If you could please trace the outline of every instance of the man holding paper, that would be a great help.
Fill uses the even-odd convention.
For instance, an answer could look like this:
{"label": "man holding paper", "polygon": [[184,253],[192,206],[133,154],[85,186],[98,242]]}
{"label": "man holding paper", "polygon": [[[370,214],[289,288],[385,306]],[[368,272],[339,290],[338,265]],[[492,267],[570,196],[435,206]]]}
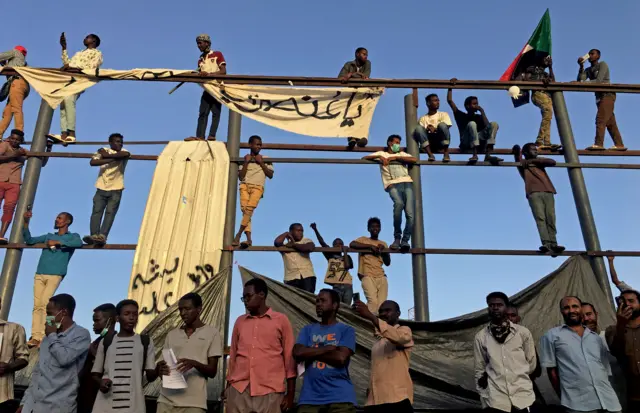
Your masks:
{"label": "man holding paper", "polygon": [[[196,293],[188,293],[181,298],[178,303],[180,315],[185,325],[169,332],[165,340],[163,351],[164,360],[158,363],[157,369],[163,378],[163,386],[158,400],[157,413],[204,413],[207,409],[207,379],[215,377],[218,370],[218,360],[222,357],[223,351],[221,336],[219,332],[215,327],[204,324],[200,318],[202,310],[202,297]],[[178,386],[180,380],[185,384]]]}

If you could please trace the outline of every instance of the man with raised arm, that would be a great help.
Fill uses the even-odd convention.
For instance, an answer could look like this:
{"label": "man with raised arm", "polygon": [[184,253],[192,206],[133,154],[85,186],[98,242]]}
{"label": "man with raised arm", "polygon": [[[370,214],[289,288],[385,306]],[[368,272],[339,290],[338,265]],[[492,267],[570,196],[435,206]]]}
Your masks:
{"label": "man with raised arm", "polygon": [[[400,249],[407,251],[411,248],[409,242],[413,231],[415,204],[415,198],[412,179],[409,175],[408,166],[415,164],[419,160],[400,149],[401,137],[398,135],[390,135],[387,140],[387,147],[385,151],[379,151],[362,158],[366,160],[374,160],[380,162],[380,172],[384,189],[390,196],[393,202],[394,241],[390,248],[395,250]],[[402,215],[403,211],[405,215],[405,223],[404,232],[402,228]]]}
{"label": "man with raised arm", "polygon": [[[338,77],[343,83],[347,83],[351,79],[369,79],[371,72],[371,63],[368,59],[368,50],[363,47],[358,47],[355,52],[355,60],[346,62],[340,72]],[[357,145],[360,147],[365,147],[368,142],[368,138],[362,138],[350,137],[348,140],[348,147],[352,149]]]}
{"label": "man with raised arm", "polygon": [[[615,268],[614,263],[615,256],[607,256],[607,258],[609,265],[611,281],[616,287],[620,292],[628,290],[635,290],[631,286],[627,284],[623,281],[619,280],[617,272]],[[611,251],[606,251],[609,252]]]}
{"label": "man with raised arm", "polygon": [[315,247],[312,240],[304,237],[304,230],[302,224],[298,223],[290,224],[289,231],[278,236],[274,241],[274,246],[279,247],[285,247],[292,251],[281,251],[284,264],[284,283],[291,286],[307,291],[314,294],[316,286],[316,277],[310,257],[310,253]]}
{"label": "man with raised arm", "polygon": [[[222,107],[221,103],[205,90],[201,96],[197,126],[196,135],[185,139],[185,141],[204,140],[207,126],[209,113],[211,113],[212,121],[207,139],[211,141],[215,141],[221,115]],[[201,53],[198,63],[198,70],[201,76],[218,75],[225,75],[227,71],[226,61],[222,53],[211,49],[211,37],[207,34],[201,34],[196,37],[197,46]]]}
{"label": "man with raised arm", "polygon": [[105,244],[119,207],[124,187],[124,174],[130,155],[129,151],[123,148],[124,137],[118,133],[114,133],[109,136],[109,148],[102,148],[97,151],[90,161],[90,165],[100,167],[98,178],[96,182],[96,192],[93,199],[93,208],[90,223],[90,235],[84,236],[83,241],[88,244],[96,244],[101,246]]}
{"label": "man with raised arm", "polygon": [[[13,119],[15,129],[24,131],[24,126],[23,103],[30,91],[30,85],[18,74],[7,76],[7,82],[9,82],[9,93],[7,97],[7,102],[0,121],[0,140]],[[5,67],[23,67],[27,65],[26,61],[27,51],[23,46],[17,46],[6,52],[0,53],[0,66]]]}
{"label": "man with raised arm", "polygon": [[381,223],[380,219],[376,217],[371,217],[367,223],[367,228],[370,234],[370,237],[360,237],[350,243],[350,247],[359,250],[359,259],[358,276],[361,281],[364,294],[366,298],[369,309],[372,313],[377,313],[380,305],[387,299],[388,291],[388,281],[383,266],[390,266],[391,262],[391,258],[390,254],[382,251],[387,248],[387,244],[383,241],[379,240],[379,234],[381,230]]}
{"label": "man with raised arm", "polygon": [[268,290],[266,282],[262,279],[254,278],[245,283],[242,297],[247,313],[237,318],[232,331],[227,377],[227,385],[222,397],[226,400],[226,413],[279,413],[292,409],[295,395],[296,365],[292,354],[295,341],[291,325],[286,315],[274,311],[266,305]]}
{"label": "man with raised arm", "polygon": [[32,320],[31,338],[27,344],[31,347],[39,347],[45,332],[45,310],[48,302],[67,273],[68,264],[76,249],[82,247],[82,241],[78,233],[69,233],[69,227],[73,222],[73,216],[67,212],[59,213],[54,222],[55,233],[49,233],[40,236],[32,237],[29,228],[29,224],[33,212],[27,211],[24,215],[23,239],[26,244],[31,245],[41,243],[45,244],[39,260],[34,279],[34,304]]}
{"label": "man with raised arm", "polygon": [[556,225],[555,202],[554,197],[556,191],[546,171],[546,167],[552,167],[556,165],[556,161],[552,159],[538,157],[538,151],[536,145],[532,143],[526,143],[521,151],[518,144],[513,147],[513,152],[515,161],[520,163],[518,170],[525,183],[525,191],[537,226],[541,241],[540,251],[544,253],[551,252],[552,255],[560,253],[565,250],[564,246],[558,245],[556,237]]}
{"label": "man with raised arm", "polygon": [[414,345],[411,328],[398,324],[400,313],[400,306],[394,301],[388,300],[382,303],[377,316],[371,312],[365,304],[358,300],[353,304],[359,315],[372,323],[377,340],[371,350],[371,366],[367,400],[365,408],[365,413],[413,413],[413,384],[409,372],[409,365],[411,352]]}
{"label": "man with raised arm", "polygon": [[[67,50],[67,43],[64,31],[60,37],[60,44],[62,48],[62,56],[63,66],[61,70],[73,73],[80,73],[84,71],[89,71],[93,74],[97,74],[99,68],[103,62],[103,57],[101,51],[97,49],[100,45],[101,41],[99,37],[93,33],[86,36],[83,42],[85,49],[78,52],[70,59]],[[80,93],[65,97],[60,106],[61,135],[49,134],[47,137],[66,146],[66,145],[76,142],[76,102],[84,91]]]}
{"label": "man with raised arm", "polygon": [[421,152],[428,153],[428,161],[435,161],[434,151],[442,149],[444,153],[442,162],[450,162],[449,148],[450,142],[450,130],[452,123],[448,113],[439,111],[440,105],[440,101],[437,94],[428,94],[425,99],[428,110],[428,113],[421,117],[413,132],[413,138],[419,145]]}
{"label": "man with raised arm", "polygon": [[[259,135],[254,135],[249,138],[250,153],[244,156],[244,162],[239,172],[238,177],[240,181],[239,189],[240,197],[240,207],[243,214],[240,227],[235,237],[232,245],[237,246],[241,245],[245,248],[252,246],[252,237],[251,239],[252,228],[251,223],[253,214],[263,196],[265,188],[266,178],[272,179],[274,175],[274,169],[272,163],[266,161],[266,157],[260,154],[262,147],[262,139]],[[243,231],[246,236],[246,241],[241,244],[240,241]]]}
{"label": "man with raised arm", "polygon": [[[626,151],[621,134],[618,128],[614,112],[616,97],[615,92],[595,92],[596,103],[597,107],[595,143],[586,150],[604,150],[604,142],[605,128],[609,132],[614,144],[609,150]],[[596,49],[591,49],[588,54],[588,60],[591,66],[585,70],[584,65],[585,60],[582,56],[578,59],[579,69],[577,80],[581,82],[587,81],[593,83],[610,84],[610,71],[606,62],[600,60],[601,54],[600,50]]]}
{"label": "man with raised arm", "polygon": [[[469,160],[472,164],[478,161],[478,148],[485,153],[484,162],[498,163],[504,160],[503,159],[491,156],[496,141],[496,137],[499,127],[497,122],[490,122],[484,110],[479,104],[477,96],[469,96],[465,99],[464,104],[465,112],[459,110],[454,101],[452,89],[448,89],[447,97],[447,101],[453,112],[454,116],[460,135],[460,150],[464,152],[471,150],[473,154]],[[451,82],[454,86],[458,79],[453,78]]]}
{"label": "man with raised arm", "polygon": [[352,327],[337,321],[336,317],[340,305],[340,301],[337,291],[322,288],[316,297],[316,313],[321,322],[307,325],[300,331],[297,341],[294,347],[293,354],[298,363],[304,363],[305,368],[303,383],[298,402],[298,413],[356,413],[356,399],[354,388],[349,375],[349,365],[351,356],[355,353],[356,340],[355,331]]}
{"label": "man with raised arm", "polygon": [[[341,303],[351,305],[353,293],[352,277],[348,270],[355,268],[353,262],[346,250],[343,240],[337,237],[332,243],[332,247],[342,249],[341,253],[322,252],[327,260],[328,264],[324,282],[329,285],[339,294]],[[319,232],[315,223],[311,223],[311,227],[315,233],[320,245],[325,248],[329,248],[329,246]]]}

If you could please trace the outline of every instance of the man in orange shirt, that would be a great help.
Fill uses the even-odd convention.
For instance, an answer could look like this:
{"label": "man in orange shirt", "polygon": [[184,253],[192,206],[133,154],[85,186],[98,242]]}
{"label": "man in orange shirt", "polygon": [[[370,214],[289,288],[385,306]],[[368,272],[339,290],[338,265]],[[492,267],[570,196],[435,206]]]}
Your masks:
{"label": "man in orange shirt", "polygon": [[[278,413],[289,410],[293,407],[295,392],[296,366],[292,353],[295,341],[291,324],[285,315],[274,311],[265,304],[268,291],[265,281],[260,279],[253,279],[245,283],[242,299],[248,312],[237,319],[233,329],[230,350],[227,378],[227,387],[223,394],[226,404],[226,413]],[[286,390],[284,383],[286,378]]]}

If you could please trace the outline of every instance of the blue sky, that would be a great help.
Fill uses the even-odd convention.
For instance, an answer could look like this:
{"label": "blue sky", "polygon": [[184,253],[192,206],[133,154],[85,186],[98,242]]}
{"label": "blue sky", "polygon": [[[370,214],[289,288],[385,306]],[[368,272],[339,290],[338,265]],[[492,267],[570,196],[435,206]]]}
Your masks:
{"label": "blue sky", "polygon": [[[305,76],[335,76],[359,45],[368,47],[374,78],[497,79],[523,46],[547,7],[551,8],[554,65],[557,81],[574,81],[577,71],[576,59],[593,47],[601,49],[615,83],[637,83],[638,54],[625,47],[640,40],[640,28],[635,20],[640,10],[638,2],[622,2],[602,14],[601,2],[583,0],[577,8],[570,2],[461,1],[457,2],[404,1],[393,3],[378,0],[366,2],[235,1],[231,2],[137,2],[114,0],[105,5],[69,0],[63,3],[26,0],[11,5],[14,18],[5,20],[0,49],[7,50],[19,43],[29,49],[28,64],[38,67],[60,67],[59,33],[65,30],[71,53],[81,48],[83,36],[93,31],[101,36],[105,68],[195,68],[198,55],[194,37],[202,31],[211,34],[214,48],[224,52],[230,73]],[[523,183],[515,169],[430,166],[422,169],[426,246],[437,248],[535,249],[540,242],[524,193]],[[377,166],[280,164],[254,217],[254,245],[268,245],[295,220],[306,224],[305,235],[314,237],[308,224],[315,221],[328,242],[338,236],[348,241],[366,233],[366,221],[371,215],[383,218],[382,238],[392,242],[391,201],[383,190]],[[111,132],[120,132],[129,140],[179,140],[194,133],[201,88],[189,84],[169,97],[170,83],[111,82],[94,86],[78,101],[78,140],[105,140]],[[430,308],[433,321],[483,308],[486,293],[498,289],[512,295],[561,265],[561,258],[537,257],[427,256]],[[33,234],[48,232],[58,211],[68,210],[77,218],[71,230],[87,235],[97,170],[85,160],[52,159],[41,176],[31,227]],[[606,249],[637,250],[639,225],[636,210],[640,197],[637,190],[637,171],[584,170],[602,246]],[[89,328],[92,308],[104,302],[115,302],[126,297],[134,252],[80,251],[73,257],[68,274],[58,291],[74,294],[78,302],[77,321]],[[478,96],[490,119],[499,122],[498,148],[534,141],[541,116],[533,104],[514,110],[505,91],[453,92],[459,107],[469,92]],[[134,160],[128,164],[125,194],[109,241],[113,243],[135,243],[156,163]],[[569,249],[585,249],[565,168],[549,171],[559,193],[556,198],[558,238]],[[409,90],[388,90],[378,105],[371,128],[370,144],[383,145],[387,135],[404,132],[403,97]],[[10,317],[30,330],[33,278],[40,251],[28,249],[24,254]],[[593,94],[575,93],[565,95],[579,149],[593,143],[595,107]],[[411,257],[395,255],[388,273],[390,298],[399,302],[404,313],[413,305]],[[244,119],[242,127],[242,140],[259,133],[265,142],[335,144],[340,140],[298,136]],[[236,253],[237,263],[273,278],[282,279],[283,269],[279,253]],[[636,96],[619,94],[615,113],[627,146],[636,147],[634,123]],[[631,284],[640,285],[633,258],[619,258],[616,264],[621,277]],[[25,103],[26,134],[31,137],[40,100],[34,91]],[[232,320],[242,312],[239,273],[235,271],[232,298]],[[159,154],[161,146],[132,146],[127,149],[136,154]],[[322,278],[327,264],[320,253],[312,256],[317,274]],[[436,91],[444,102],[446,91],[421,90],[419,114],[425,113],[424,95]],[[271,156],[305,157],[310,154],[264,151]],[[224,109],[218,136],[225,138],[228,112]],[[634,158],[592,159],[588,161],[634,163]],[[67,151],[90,152],[99,147],[76,146]],[[317,153],[317,157],[351,157],[347,154]],[[52,130],[58,133],[60,116],[56,110]],[[559,141],[554,121],[551,140]],[[453,129],[454,146],[458,144],[458,130]]]}

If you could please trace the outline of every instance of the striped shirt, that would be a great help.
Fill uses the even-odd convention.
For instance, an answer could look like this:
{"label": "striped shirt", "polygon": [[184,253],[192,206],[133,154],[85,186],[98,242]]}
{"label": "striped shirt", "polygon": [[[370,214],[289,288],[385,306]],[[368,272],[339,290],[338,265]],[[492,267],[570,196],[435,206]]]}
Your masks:
{"label": "striped shirt", "polygon": [[[92,373],[102,373],[102,378],[112,380],[111,390],[107,393],[98,392],[92,413],[105,413],[109,412],[132,413],[145,412],[145,401],[142,384],[143,362],[143,354],[144,348],[139,334],[130,337],[121,337],[117,334],[108,348],[105,361],[104,346],[104,341],[100,342],[93,367]],[[151,341],[148,348],[145,370],[153,370],[155,366],[155,350]]]}

